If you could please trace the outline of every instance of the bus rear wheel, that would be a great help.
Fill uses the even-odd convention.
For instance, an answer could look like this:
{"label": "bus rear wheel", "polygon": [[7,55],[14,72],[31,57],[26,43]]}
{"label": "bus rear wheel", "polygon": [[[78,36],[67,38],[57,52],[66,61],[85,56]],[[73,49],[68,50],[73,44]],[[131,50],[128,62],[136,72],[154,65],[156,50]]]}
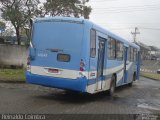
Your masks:
{"label": "bus rear wheel", "polygon": [[116,79],[114,75],[113,75],[111,79],[111,82],[109,92],[109,96],[113,96],[115,91],[116,84],[114,83],[116,83]]}

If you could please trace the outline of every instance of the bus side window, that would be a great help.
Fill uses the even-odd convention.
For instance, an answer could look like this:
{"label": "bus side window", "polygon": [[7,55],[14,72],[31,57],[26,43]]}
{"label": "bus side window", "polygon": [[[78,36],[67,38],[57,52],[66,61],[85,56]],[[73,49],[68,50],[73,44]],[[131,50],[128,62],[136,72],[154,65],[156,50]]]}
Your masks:
{"label": "bus side window", "polygon": [[118,41],[117,40],[116,47],[116,55],[118,60],[123,60],[123,43],[122,43]]}
{"label": "bus side window", "polygon": [[130,62],[133,62],[133,49],[134,48],[130,47]]}
{"label": "bus side window", "polygon": [[138,49],[134,48],[134,62],[137,62],[137,50]]}
{"label": "bus side window", "polygon": [[110,37],[109,36],[108,49],[108,58],[111,59],[116,59],[116,40],[115,40]]}
{"label": "bus side window", "polygon": [[132,62],[136,62],[137,60],[137,49],[132,47],[130,47],[130,61]]}
{"label": "bus side window", "polygon": [[96,30],[92,29],[90,31],[90,57],[94,58],[95,56],[96,58]]}

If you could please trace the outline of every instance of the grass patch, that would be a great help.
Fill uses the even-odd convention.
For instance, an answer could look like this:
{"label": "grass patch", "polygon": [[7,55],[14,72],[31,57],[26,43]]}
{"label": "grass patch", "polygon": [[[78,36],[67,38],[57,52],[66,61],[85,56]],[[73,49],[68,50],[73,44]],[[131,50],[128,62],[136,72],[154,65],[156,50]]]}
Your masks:
{"label": "grass patch", "polygon": [[141,72],[141,76],[142,76],[152,79],[156,80],[160,80],[160,74],[147,73]]}
{"label": "grass patch", "polygon": [[25,81],[25,70],[23,69],[0,69],[0,81],[14,81],[12,82],[17,81]]}

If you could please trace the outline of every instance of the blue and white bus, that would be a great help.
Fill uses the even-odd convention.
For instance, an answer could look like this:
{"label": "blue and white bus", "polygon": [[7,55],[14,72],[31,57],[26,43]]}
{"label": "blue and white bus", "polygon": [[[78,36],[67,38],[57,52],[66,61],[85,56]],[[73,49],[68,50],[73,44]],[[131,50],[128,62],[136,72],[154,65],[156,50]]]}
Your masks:
{"label": "blue and white bus", "polygon": [[40,85],[50,87],[56,88],[76,91],[90,93],[92,94],[95,93],[108,90],[111,95],[113,94],[116,87],[127,84],[132,85],[133,81],[138,80],[140,72],[140,48],[136,44],[129,42],[124,39],[101,27],[87,20],[82,19],[78,18],[60,17],[51,17],[47,18],[39,18],[35,19],[32,23],[32,37],[28,61],[27,66],[26,78],[28,83]]}

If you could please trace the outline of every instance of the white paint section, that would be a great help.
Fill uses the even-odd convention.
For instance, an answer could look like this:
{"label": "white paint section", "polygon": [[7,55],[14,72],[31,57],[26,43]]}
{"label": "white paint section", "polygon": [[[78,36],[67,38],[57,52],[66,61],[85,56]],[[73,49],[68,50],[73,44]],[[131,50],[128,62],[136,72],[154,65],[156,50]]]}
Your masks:
{"label": "white paint section", "polygon": [[88,86],[87,87],[87,92],[92,94],[95,93],[96,87],[96,83]]}
{"label": "white paint section", "polygon": [[126,70],[129,70],[133,63],[134,62],[130,62],[126,67]]}
{"label": "white paint section", "polygon": [[[93,93],[99,92],[102,91],[109,90],[110,89],[111,79],[110,77],[109,79],[101,81],[100,81],[97,83],[87,86],[87,92],[92,94]],[[123,77],[124,73],[124,69],[122,68],[124,68],[124,64],[122,64],[116,67],[110,68],[103,71],[104,75],[110,75],[117,72],[117,71],[121,70],[117,75],[117,82],[119,82]],[[96,72],[97,71],[92,71],[92,72]],[[89,72],[89,76],[90,74],[91,72]],[[95,78],[97,77],[93,77],[91,78]],[[100,88],[102,89],[99,89]]]}
{"label": "white paint section", "polygon": [[[100,81],[97,83],[87,86],[87,92],[89,93],[93,93],[101,91],[109,90],[110,88],[111,78],[106,80]],[[122,71],[117,74],[117,82],[123,78],[124,71],[123,67],[124,69],[124,64],[123,64],[119,65],[119,66],[107,69],[106,69],[103,71],[104,75],[110,75],[117,72],[118,71],[122,69]],[[95,79],[97,75],[96,76],[97,72],[95,71],[90,71],[89,74],[89,79]],[[95,76],[91,76],[90,77],[91,73],[95,73]],[[102,89],[101,87],[102,85]]]}
{"label": "white paint section", "polygon": [[[63,69],[59,68],[51,68],[36,66],[31,66],[31,73],[40,75],[54,77],[61,78],[76,79],[84,76],[88,79],[92,79],[96,78],[97,74],[97,71],[83,72],[78,71],[74,70]],[[100,80],[98,84],[96,83],[85,87],[88,87],[86,88],[88,93],[93,93],[101,91],[109,90],[110,88],[111,78],[106,80],[101,81]],[[115,73],[121,69],[124,68],[124,64],[122,64],[116,67],[111,68],[104,70],[104,75],[109,75]],[[123,75],[123,70],[117,74],[117,82],[122,79]],[[56,74],[48,72],[47,68],[48,69],[58,69],[60,72]],[[91,74],[93,74],[94,72],[94,76],[91,76]]]}
{"label": "white paint section", "polygon": [[[103,71],[104,75],[110,75],[117,72],[118,71],[124,68],[124,64],[122,64],[116,67],[105,69]],[[96,78],[97,74],[96,76],[97,72],[98,71],[90,71],[89,74],[89,79],[92,79]],[[95,76],[90,76],[91,73],[95,73]]]}
{"label": "white paint section", "polygon": [[104,80],[101,82],[99,82],[99,84],[102,83],[102,89],[97,89],[97,83],[87,86],[87,92],[92,94],[98,92],[103,91],[111,89],[110,88],[111,79],[106,79],[108,80]]}
{"label": "white paint section", "polygon": [[117,83],[123,78],[124,74],[124,70],[120,71],[117,75],[117,82],[116,80]]}
{"label": "white paint section", "polygon": [[102,83],[103,82],[99,80],[96,84],[96,90],[101,90],[102,88],[101,89]]}
{"label": "white paint section", "polygon": [[109,90],[110,89],[111,79],[112,78],[105,80],[104,83],[104,90]]}
{"label": "white paint section", "polygon": [[106,74],[104,75],[109,75],[115,73],[123,68],[124,68],[124,64],[123,64],[119,65],[119,66],[107,69],[106,69],[104,73]]}
{"label": "white paint section", "polygon": [[58,69],[60,72],[58,74],[50,73],[48,72],[46,67],[32,66],[31,67],[31,73],[40,75],[54,77],[63,78],[78,79],[76,78],[84,76],[88,77],[88,76],[87,72],[80,73],[82,72],[79,71],[71,70],[56,68],[50,68],[53,69]]}

